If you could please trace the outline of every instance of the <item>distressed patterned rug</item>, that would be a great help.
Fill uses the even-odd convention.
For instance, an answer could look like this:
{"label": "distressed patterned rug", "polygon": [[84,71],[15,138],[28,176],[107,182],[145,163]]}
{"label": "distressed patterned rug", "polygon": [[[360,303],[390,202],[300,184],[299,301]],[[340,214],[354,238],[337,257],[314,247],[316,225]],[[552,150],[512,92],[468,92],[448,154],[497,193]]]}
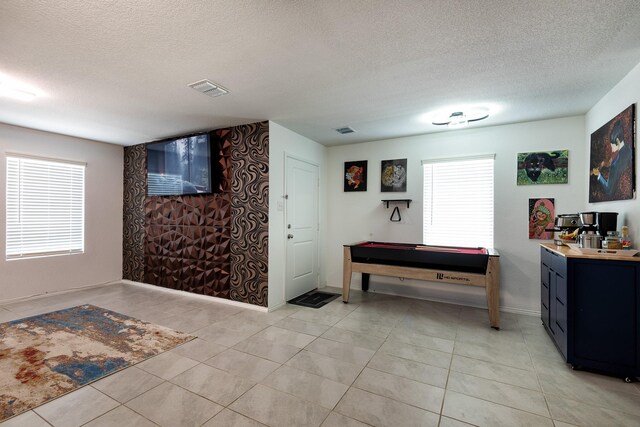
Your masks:
{"label": "distressed patterned rug", "polygon": [[195,337],[161,326],[152,324],[92,305],[84,305],[0,324],[0,422],[26,411],[110,374],[189,341]]}

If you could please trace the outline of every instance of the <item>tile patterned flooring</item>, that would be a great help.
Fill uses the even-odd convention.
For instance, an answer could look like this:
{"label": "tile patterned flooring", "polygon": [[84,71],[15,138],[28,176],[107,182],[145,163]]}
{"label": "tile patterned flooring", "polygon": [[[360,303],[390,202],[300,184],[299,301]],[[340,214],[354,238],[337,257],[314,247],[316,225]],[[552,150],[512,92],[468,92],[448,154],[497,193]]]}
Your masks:
{"label": "tile patterned flooring", "polygon": [[73,426],[287,426],[388,426],[399,427],[422,426],[458,427],[467,426],[640,426],[640,386],[620,379],[569,369],[545,333],[538,318],[502,313],[502,330],[490,330],[485,310],[355,291],[348,305],[337,299],[318,310],[289,305],[268,314],[187,296],[138,286],[119,284],[24,300],[0,306],[0,322],[89,303],[199,336],[196,340],[121,371],[0,424],[4,427]]}

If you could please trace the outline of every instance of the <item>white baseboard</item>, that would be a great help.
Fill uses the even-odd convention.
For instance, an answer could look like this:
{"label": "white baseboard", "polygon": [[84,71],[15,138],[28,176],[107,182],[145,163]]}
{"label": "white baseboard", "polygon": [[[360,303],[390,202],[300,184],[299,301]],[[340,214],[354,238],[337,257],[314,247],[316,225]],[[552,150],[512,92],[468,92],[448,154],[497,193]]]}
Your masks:
{"label": "white baseboard", "polygon": [[89,289],[99,287],[106,286],[114,284],[121,283],[121,280],[116,280],[114,281],[105,282],[101,283],[79,286],[67,289],[47,292],[25,296],[9,299],[0,300],[0,305],[32,299],[42,298],[57,295],[68,293],[80,290]]}
{"label": "white baseboard", "polygon": [[285,301],[275,306],[271,307],[268,308],[268,312],[272,312],[280,308],[285,306],[288,303]]}
{"label": "white baseboard", "polygon": [[[451,298],[439,298],[431,296],[413,294],[409,294],[398,292],[394,292],[393,289],[397,289],[397,286],[384,286],[387,284],[377,284],[377,287],[382,289],[375,290],[371,289],[368,292],[401,297],[451,304],[474,308],[487,309],[486,304],[475,304],[468,301],[460,302],[462,301]],[[540,317],[542,312],[538,311],[511,307],[500,306],[499,311],[509,313],[531,316]],[[338,293],[342,293],[342,286],[325,285],[327,287],[338,290]],[[350,290],[356,290],[361,291],[361,286],[352,286]],[[481,290],[484,294],[484,289]]]}
{"label": "white baseboard", "polygon": [[501,311],[517,314],[535,317],[540,317],[541,315],[541,311],[529,310],[517,308],[509,307],[501,307],[500,310]]}
{"label": "white baseboard", "polygon": [[193,297],[204,300],[243,308],[261,312],[268,312],[268,308],[250,304],[231,300],[217,297],[196,294],[188,292],[161,287],[140,282],[139,282],[124,279],[117,282],[146,288],[179,295]]}

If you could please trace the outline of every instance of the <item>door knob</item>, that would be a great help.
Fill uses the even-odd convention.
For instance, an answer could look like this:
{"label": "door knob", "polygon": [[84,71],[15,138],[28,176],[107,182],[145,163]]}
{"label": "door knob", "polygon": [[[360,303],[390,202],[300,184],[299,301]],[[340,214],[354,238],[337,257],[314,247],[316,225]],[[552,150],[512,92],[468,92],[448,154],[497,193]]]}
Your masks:
{"label": "door knob", "polygon": [[287,237],[288,239],[292,239],[294,236],[292,234],[288,234]]}

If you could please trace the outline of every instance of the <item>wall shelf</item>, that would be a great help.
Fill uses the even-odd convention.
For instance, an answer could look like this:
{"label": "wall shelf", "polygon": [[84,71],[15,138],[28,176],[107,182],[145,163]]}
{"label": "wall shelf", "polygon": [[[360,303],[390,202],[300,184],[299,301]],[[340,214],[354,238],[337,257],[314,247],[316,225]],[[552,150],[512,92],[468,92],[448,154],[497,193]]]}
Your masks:
{"label": "wall shelf", "polygon": [[380,201],[382,201],[386,208],[389,208],[390,203],[406,203],[407,208],[409,208],[411,200],[412,199],[384,199]]}

